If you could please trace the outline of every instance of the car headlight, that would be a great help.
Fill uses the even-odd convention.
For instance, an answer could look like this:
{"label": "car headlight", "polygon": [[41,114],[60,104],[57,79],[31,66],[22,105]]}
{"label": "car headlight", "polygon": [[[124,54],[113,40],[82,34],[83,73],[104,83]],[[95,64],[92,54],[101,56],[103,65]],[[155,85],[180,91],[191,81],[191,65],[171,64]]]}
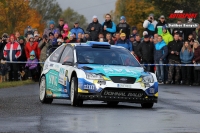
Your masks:
{"label": "car headlight", "polygon": [[102,75],[91,73],[86,73],[86,78],[92,80],[98,80],[103,79]]}
{"label": "car headlight", "polygon": [[145,83],[153,83],[154,81],[153,76],[151,75],[147,75],[149,76],[143,76],[142,78],[142,82]]}

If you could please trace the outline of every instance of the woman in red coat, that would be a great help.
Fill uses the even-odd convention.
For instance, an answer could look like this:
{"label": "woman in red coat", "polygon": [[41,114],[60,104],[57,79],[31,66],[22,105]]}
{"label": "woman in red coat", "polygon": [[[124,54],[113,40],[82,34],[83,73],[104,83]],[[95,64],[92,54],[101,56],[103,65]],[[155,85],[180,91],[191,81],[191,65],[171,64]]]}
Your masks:
{"label": "woman in red coat", "polygon": [[33,51],[35,52],[37,59],[39,59],[40,55],[39,56],[40,52],[40,51],[38,47],[38,42],[35,42],[34,39],[33,35],[30,35],[29,39],[29,43],[28,41],[25,46],[25,50],[27,61],[30,57],[30,52]]}

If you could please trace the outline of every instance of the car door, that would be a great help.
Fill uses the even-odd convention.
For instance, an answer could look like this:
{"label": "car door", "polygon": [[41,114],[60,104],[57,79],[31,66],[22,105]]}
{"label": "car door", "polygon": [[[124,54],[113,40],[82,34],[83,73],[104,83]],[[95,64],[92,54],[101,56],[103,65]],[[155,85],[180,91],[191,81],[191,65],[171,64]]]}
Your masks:
{"label": "car door", "polygon": [[74,49],[71,45],[67,45],[64,50],[59,62],[59,70],[60,68],[58,78],[58,83],[63,86],[64,89],[63,89],[61,93],[63,94],[67,94],[67,97],[69,97],[69,90],[70,84],[69,77],[71,74],[71,69],[73,69],[73,66],[68,64],[63,64],[66,62],[70,62],[74,63]]}
{"label": "car door", "polygon": [[59,69],[60,71],[59,66],[60,63],[59,62],[65,47],[65,45],[63,45],[61,46],[54,51],[56,52],[54,52],[50,55],[49,60],[47,64],[48,64],[48,69],[50,70],[46,73],[45,78],[46,76],[46,81],[48,96],[53,97],[61,97],[59,89],[63,87],[58,84]]}

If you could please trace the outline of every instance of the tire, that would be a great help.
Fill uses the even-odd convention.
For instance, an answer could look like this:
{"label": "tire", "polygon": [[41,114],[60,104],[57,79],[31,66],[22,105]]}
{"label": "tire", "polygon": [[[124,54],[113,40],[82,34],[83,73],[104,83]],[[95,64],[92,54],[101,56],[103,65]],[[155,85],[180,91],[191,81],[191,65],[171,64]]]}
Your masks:
{"label": "tire", "polygon": [[70,95],[71,105],[74,106],[82,106],[83,104],[83,100],[78,99],[78,82],[77,77],[72,77],[71,81],[70,90]]}
{"label": "tire", "polygon": [[142,108],[152,108],[154,104],[155,103],[141,103]]}
{"label": "tire", "polygon": [[40,94],[39,98],[41,103],[47,104],[51,104],[53,102],[53,98],[47,98],[46,95],[46,81],[45,76],[43,76],[40,81]]}
{"label": "tire", "polygon": [[113,101],[107,101],[107,105],[110,106],[117,106],[119,102]]}

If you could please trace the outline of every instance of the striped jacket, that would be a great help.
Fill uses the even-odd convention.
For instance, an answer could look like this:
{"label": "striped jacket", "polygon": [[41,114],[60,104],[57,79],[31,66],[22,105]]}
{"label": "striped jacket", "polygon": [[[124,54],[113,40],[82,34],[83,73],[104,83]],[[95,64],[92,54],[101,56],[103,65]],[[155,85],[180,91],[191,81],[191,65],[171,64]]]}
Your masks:
{"label": "striped jacket", "polygon": [[4,57],[5,57],[7,61],[17,61],[17,60],[21,55],[21,47],[19,43],[15,41],[16,42],[12,43],[10,42],[5,45],[3,55],[4,53]]}

